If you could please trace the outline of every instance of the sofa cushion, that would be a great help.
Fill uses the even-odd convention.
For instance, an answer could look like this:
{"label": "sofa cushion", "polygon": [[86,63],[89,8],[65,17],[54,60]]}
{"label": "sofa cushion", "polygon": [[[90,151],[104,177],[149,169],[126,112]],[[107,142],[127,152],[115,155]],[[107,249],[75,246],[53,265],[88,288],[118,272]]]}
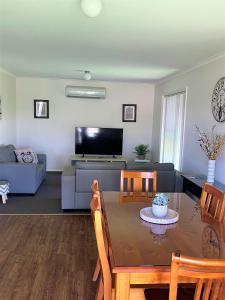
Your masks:
{"label": "sofa cushion", "polygon": [[162,171],[174,171],[174,164],[172,163],[154,163],[154,166],[155,170]]}
{"label": "sofa cushion", "polygon": [[78,161],[77,163],[76,161],[75,168],[78,169],[96,170],[120,170],[125,169],[125,163],[123,162],[84,162]]}
{"label": "sofa cushion", "polygon": [[129,162],[128,164],[127,162],[127,168],[125,169],[129,170],[146,171],[150,171],[154,170],[154,164],[149,162],[150,163],[141,163],[143,162],[137,163],[133,162]]}
{"label": "sofa cushion", "polygon": [[11,162],[11,158],[10,153],[8,146],[3,145],[1,146],[0,147],[0,162]]}
{"label": "sofa cushion", "polygon": [[127,164],[127,170],[147,171],[155,171],[153,170],[160,171],[172,171],[174,170],[174,166],[173,163],[139,163],[131,162]]}

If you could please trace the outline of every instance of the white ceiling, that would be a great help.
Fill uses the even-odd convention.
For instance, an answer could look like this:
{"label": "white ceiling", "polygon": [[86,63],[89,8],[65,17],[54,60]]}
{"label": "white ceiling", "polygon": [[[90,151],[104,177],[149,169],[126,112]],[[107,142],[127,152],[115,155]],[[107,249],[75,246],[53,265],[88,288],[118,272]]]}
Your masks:
{"label": "white ceiling", "polygon": [[215,55],[225,52],[225,0],[108,0],[102,0],[104,5],[102,13],[97,18],[88,18],[82,13],[79,0],[0,0],[0,66],[18,76],[52,77],[80,79],[82,74],[74,70],[79,69],[91,70],[94,80],[126,80],[149,81],[160,79],[174,73],[191,67]]}

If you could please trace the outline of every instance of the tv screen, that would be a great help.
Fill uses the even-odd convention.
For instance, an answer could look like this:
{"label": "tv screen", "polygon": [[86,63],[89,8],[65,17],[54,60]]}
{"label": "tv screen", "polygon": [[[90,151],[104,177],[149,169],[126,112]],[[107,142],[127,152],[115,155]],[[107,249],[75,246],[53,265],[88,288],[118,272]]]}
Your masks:
{"label": "tv screen", "polygon": [[75,127],[75,153],[85,155],[85,154],[90,155],[122,155],[123,133],[123,129],[115,128],[109,128],[79,127]]}

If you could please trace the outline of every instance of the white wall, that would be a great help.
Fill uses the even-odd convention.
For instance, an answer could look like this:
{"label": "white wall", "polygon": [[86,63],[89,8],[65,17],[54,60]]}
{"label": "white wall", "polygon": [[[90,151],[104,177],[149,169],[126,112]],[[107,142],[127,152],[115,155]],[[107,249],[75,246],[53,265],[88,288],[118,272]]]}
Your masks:
{"label": "white wall", "polygon": [[[68,164],[69,155],[74,154],[75,148],[75,126],[112,127],[124,128],[124,136],[123,155],[132,158],[133,147],[139,143],[151,144],[154,100],[154,86],[150,84],[135,83],[79,81],[52,79],[22,78],[17,78],[16,88],[17,100],[17,146],[30,146],[38,152],[46,153],[48,162],[47,166],[48,170],[61,170],[65,164]],[[105,100],[94,100],[69,98],[65,97],[65,85],[73,85],[102,86],[107,88],[107,96]],[[34,119],[33,104],[33,99],[48,99],[50,106],[50,119]],[[137,104],[137,123],[122,122],[122,104]]]}
{"label": "white wall", "polygon": [[[155,93],[154,119],[153,134],[153,141],[152,139],[154,157],[157,161],[159,157],[160,125],[161,121],[161,112],[162,96],[177,91],[181,90],[186,87],[188,88],[185,132],[184,143],[183,171],[188,173],[197,174],[207,174],[207,158],[202,151],[197,141],[198,137],[194,126],[197,125],[203,130],[210,130],[213,125],[216,124],[216,131],[219,133],[225,134],[225,122],[221,123],[216,122],[211,111],[211,99],[213,90],[216,83],[220,78],[225,76],[225,57],[219,59],[200,67],[179,76],[166,82],[160,84],[156,86]],[[216,180],[225,183],[225,150],[222,155],[216,162]]]}
{"label": "white wall", "polygon": [[0,145],[3,144],[15,144],[16,140],[16,77],[8,73],[1,69],[0,70],[0,94],[2,105],[2,118],[0,121]]}

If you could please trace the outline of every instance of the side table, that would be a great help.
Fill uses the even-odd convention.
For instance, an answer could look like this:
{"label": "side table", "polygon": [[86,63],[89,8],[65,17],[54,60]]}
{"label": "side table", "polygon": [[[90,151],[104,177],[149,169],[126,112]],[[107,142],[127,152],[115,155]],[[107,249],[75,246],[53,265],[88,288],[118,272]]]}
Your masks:
{"label": "side table", "polygon": [[5,204],[6,204],[6,203],[7,198],[8,200],[7,195],[9,192],[9,182],[7,181],[2,181],[1,179],[0,184],[0,194],[2,198],[2,203]]}

